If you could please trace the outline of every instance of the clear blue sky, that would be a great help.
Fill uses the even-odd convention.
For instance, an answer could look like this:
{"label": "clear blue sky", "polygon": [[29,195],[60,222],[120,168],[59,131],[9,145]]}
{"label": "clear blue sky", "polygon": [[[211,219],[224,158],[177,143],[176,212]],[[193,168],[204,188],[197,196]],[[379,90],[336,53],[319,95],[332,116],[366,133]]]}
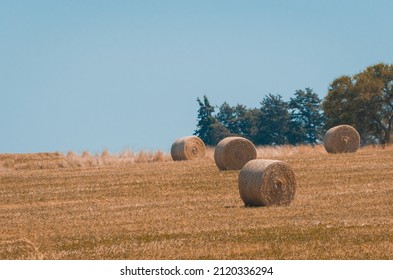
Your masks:
{"label": "clear blue sky", "polygon": [[0,153],[61,152],[87,150],[94,153],[107,149],[111,152],[126,150],[168,150],[176,138],[193,134],[195,129],[198,106],[195,98],[207,95],[212,104],[220,105],[225,101],[232,105],[239,103],[251,107],[259,107],[259,103],[267,93],[281,94],[287,101],[296,90],[311,87],[323,98],[330,83],[340,75],[352,75],[375,63],[393,63],[393,1],[348,1],[344,0],[332,1],[255,1],[203,1],[171,1],[131,0],[127,1],[73,0],[0,0]]}

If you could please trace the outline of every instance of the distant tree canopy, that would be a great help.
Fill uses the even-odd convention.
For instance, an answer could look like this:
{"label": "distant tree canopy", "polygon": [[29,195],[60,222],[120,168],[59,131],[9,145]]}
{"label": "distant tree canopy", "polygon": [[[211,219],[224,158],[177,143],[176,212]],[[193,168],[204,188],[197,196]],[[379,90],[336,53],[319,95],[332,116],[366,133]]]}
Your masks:
{"label": "distant tree canopy", "polygon": [[[200,107],[198,111],[198,124],[194,134],[198,136],[208,145],[215,145],[222,139],[228,136],[236,135],[246,137],[257,145],[308,144],[314,144],[322,141],[323,136],[326,130],[336,125],[347,124],[355,127],[361,135],[362,144],[388,144],[392,142],[393,126],[393,65],[389,65],[380,63],[366,68],[365,70],[353,76],[342,76],[336,79],[330,84],[327,95],[322,101],[312,89],[296,90],[293,97],[287,102],[283,100],[281,95],[269,94],[262,99],[259,108],[248,108],[243,105],[230,106],[226,101],[221,106],[213,107],[204,95],[203,100],[197,99]],[[216,108],[218,112],[214,114]]]}
{"label": "distant tree canopy", "polygon": [[197,130],[193,133],[198,136],[208,145],[216,145],[219,141],[228,136],[242,136],[247,138],[257,145],[271,145],[294,144],[306,143],[313,144],[318,142],[321,137],[321,132],[323,124],[323,115],[320,109],[322,100],[308,87],[305,91],[299,90],[295,92],[295,97],[291,98],[289,102],[285,102],[280,95],[276,95],[270,94],[263,98],[259,108],[248,108],[243,105],[230,106],[226,101],[221,106],[215,107],[218,109],[218,113],[214,115],[215,108],[210,103],[206,95],[203,100],[197,99],[199,105]]}
{"label": "distant tree canopy", "polygon": [[363,144],[387,144],[391,143],[391,139],[393,120],[393,65],[380,64],[376,64],[353,76],[343,76],[336,79],[330,84],[329,91],[322,104],[326,120],[327,126],[332,126],[340,124],[348,124],[353,126],[357,129],[361,136],[361,140]]}

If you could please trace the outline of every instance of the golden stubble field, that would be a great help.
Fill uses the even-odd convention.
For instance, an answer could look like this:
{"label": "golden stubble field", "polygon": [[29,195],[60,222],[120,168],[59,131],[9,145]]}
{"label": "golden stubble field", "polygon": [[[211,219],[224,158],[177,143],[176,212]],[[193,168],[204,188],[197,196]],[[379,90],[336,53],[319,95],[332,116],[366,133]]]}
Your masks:
{"label": "golden stubble field", "polygon": [[298,187],[294,203],[286,207],[244,207],[238,192],[237,180],[239,171],[219,171],[212,159],[212,151],[202,160],[175,162],[163,153],[110,155],[107,151],[99,156],[51,153],[20,155],[0,155],[0,259],[302,259],[393,259],[393,148],[368,147],[360,149],[357,153],[332,155],[326,153],[321,146],[311,147],[258,148],[258,157],[283,160],[292,166],[297,176]]}

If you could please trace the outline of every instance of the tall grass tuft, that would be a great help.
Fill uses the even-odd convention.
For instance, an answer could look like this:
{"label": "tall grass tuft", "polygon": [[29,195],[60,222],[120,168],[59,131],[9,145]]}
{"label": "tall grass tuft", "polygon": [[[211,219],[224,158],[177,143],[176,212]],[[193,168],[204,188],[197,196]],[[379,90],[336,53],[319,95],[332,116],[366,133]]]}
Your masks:
{"label": "tall grass tuft", "polygon": [[73,151],[69,151],[65,154],[57,152],[55,153],[19,154],[0,154],[0,172],[7,172],[13,170],[26,170],[45,169],[68,168],[95,167],[106,166],[121,166],[121,165],[172,161],[170,154],[164,152],[159,150],[154,152],[150,152],[140,151],[136,153],[130,150],[126,150],[119,153],[111,153],[105,149],[101,153],[93,154],[86,150],[79,154]]}

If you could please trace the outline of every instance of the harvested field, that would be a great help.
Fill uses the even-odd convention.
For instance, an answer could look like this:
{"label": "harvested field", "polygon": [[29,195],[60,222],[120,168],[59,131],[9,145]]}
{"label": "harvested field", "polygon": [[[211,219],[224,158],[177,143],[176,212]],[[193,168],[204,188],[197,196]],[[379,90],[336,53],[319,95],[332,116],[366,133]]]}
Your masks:
{"label": "harvested field", "polygon": [[168,155],[159,154],[160,160],[117,160],[114,156],[104,155],[112,160],[89,163],[84,162],[89,155],[68,159],[75,156],[59,154],[0,155],[0,259],[393,259],[393,148],[361,148],[354,154],[327,154],[322,146],[310,147],[288,147],[278,148],[258,148],[258,158],[265,158],[283,160],[293,168],[298,181],[295,200],[287,207],[244,207],[238,191],[238,171],[219,171],[210,153],[206,158],[179,162],[168,160]]}

